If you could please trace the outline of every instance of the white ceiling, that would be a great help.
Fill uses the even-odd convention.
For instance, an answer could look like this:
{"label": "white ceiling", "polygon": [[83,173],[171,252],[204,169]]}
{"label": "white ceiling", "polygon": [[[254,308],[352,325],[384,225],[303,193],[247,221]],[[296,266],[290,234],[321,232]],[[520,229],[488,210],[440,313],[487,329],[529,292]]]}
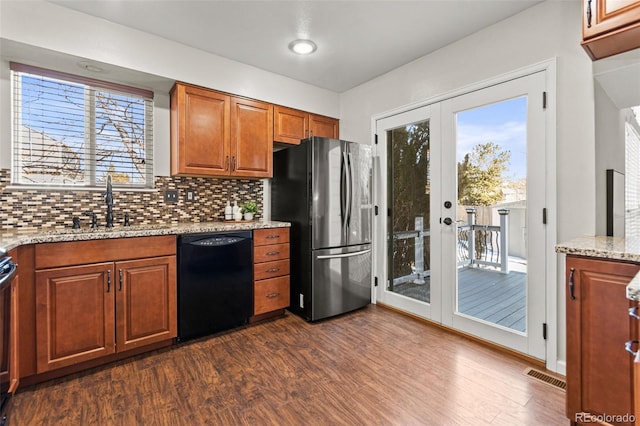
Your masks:
{"label": "white ceiling", "polygon": [[[430,0],[398,1],[236,1],[197,0],[49,0],[53,3],[168,39],[224,57],[340,93],[436,50],[517,13],[542,0]],[[296,38],[311,38],[319,47],[313,55],[304,57],[291,53],[286,46]]]}

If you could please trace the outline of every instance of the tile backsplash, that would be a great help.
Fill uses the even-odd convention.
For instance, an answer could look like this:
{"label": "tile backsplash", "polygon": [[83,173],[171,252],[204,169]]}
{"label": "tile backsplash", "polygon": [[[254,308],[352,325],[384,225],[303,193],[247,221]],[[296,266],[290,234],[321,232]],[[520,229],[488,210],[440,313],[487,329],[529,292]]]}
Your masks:
{"label": "tile backsplash", "polygon": [[[114,191],[114,222],[122,225],[124,213],[129,213],[132,225],[141,224],[165,224],[193,222],[223,221],[226,202],[237,200],[239,205],[249,200],[257,202],[259,211],[255,218],[260,219],[262,215],[263,183],[259,180],[244,180],[186,177],[176,177],[156,176],[155,181],[155,191]],[[10,188],[10,169],[0,169],[0,229],[31,228],[60,228],[71,227],[73,217],[80,217],[82,227],[87,227],[91,221],[85,212],[97,213],[99,226],[104,226],[106,209],[103,192],[78,189],[66,190],[51,190]],[[164,190],[178,190],[178,203],[165,203],[164,198]],[[193,201],[187,202],[186,197],[187,191],[193,191],[195,196]]]}

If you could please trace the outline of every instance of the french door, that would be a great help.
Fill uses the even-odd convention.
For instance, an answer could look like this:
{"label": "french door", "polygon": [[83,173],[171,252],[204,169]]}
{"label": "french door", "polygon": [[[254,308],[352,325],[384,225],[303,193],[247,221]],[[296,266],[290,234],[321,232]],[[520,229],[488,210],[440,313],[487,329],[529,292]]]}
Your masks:
{"label": "french door", "polygon": [[378,247],[375,275],[380,278],[375,295],[376,303],[383,303],[540,359],[546,358],[542,329],[545,318],[545,230],[542,220],[545,197],[545,118],[541,100],[545,85],[545,72],[539,72],[381,119],[376,121],[378,169],[378,201],[386,215],[378,215],[376,242]]}

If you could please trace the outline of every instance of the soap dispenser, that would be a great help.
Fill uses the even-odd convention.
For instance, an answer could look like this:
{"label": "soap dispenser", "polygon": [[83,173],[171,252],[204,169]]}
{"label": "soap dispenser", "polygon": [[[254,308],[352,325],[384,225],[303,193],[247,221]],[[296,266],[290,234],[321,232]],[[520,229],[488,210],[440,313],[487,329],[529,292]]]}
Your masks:
{"label": "soap dispenser", "polygon": [[224,219],[227,220],[232,220],[233,218],[233,213],[231,205],[229,200],[228,199],[225,207],[224,210]]}
{"label": "soap dispenser", "polygon": [[240,207],[237,205],[237,201],[234,201],[233,212],[233,218],[235,221],[239,221],[242,220],[242,215]]}

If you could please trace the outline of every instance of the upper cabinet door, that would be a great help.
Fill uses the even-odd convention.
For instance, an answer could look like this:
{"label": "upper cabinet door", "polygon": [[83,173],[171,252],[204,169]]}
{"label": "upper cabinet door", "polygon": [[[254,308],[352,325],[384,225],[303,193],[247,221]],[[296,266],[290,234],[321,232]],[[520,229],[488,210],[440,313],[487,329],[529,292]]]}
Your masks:
{"label": "upper cabinet door", "polygon": [[583,0],[583,46],[591,58],[595,60],[634,49],[640,47],[640,0]]}
{"label": "upper cabinet door", "polygon": [[324,137],[330,138],[339,139],[339,120],[332,118],[313,114],[309,114],[309,124],[310,132],[309,136],[313,136]]}
{"label": "upper cabinet door", "polygon": [[231,101],[231,176],[263,178],[272,176],[273,132],[273,105],[267,103],[246,99],[233,97]]}
{"label": "upper cabinet door", "polygon": [[171,97],[171,174],[200,175],[228,175],[230,168],[230,96],[222,93],[182,84],[176,84]]}
{"label": "upper cabinet door", "polygon": [[280,106],[274,106],[274,141],[284,143],[298,145],[302,139],[307,138],[309,133],[309,114],[307,112]]}

